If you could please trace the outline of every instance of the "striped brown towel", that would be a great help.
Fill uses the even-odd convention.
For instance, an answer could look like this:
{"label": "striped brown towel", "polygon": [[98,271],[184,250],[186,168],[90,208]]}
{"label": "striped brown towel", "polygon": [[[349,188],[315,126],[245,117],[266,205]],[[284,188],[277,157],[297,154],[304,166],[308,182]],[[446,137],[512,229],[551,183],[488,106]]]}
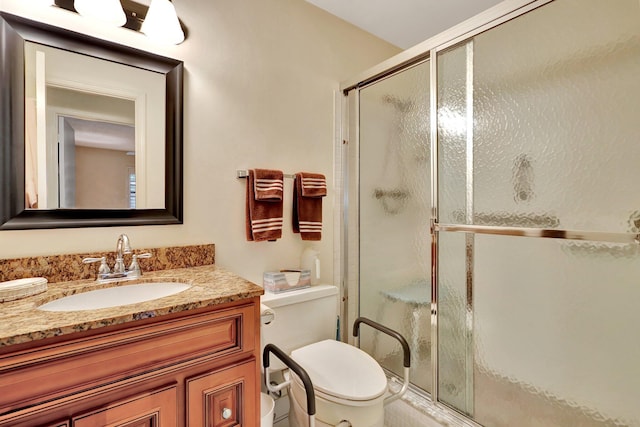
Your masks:
{"label": "striped brown towel", "polygon": [[[274,185],[271,176],[273,171],[262,173],[266,170],[248,170],[246,200],[246,233],[248,241],[274,241],[282,237],[283,213],[282,188]],[[263,181],[260,185],[256,185],[256,176],[263,177],[268,176],[267,181]],[[283,172],[278,171],[281,177]],[[282,177],[279,182],[282,183]]]}
{"label": "striped brown towel", "polygon": [[254,169],[254,192],[256,200],[266,200],[277,201],[283,199],[283,173],[281,170],[259,169]]}
{"label": "striped brown towel", "polygon": [[322,197],[326,196],[327,191],[325,175],[305,172],[299,172],[295,174],[293,190],[294,195],[293,202],[293,232],[300,233],[302,240],[321,240],[322,222]]}

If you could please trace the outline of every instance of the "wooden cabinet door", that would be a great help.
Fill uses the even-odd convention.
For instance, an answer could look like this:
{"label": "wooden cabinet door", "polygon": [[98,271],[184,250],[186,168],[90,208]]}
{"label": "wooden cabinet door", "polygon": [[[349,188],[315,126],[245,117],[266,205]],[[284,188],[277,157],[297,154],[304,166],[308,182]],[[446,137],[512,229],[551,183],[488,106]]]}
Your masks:
{"label": "wooden cabinet door", "polygon": [[233,367],[203,374],[187,380],[187,426],[192,427],[224,427],[239,426],[254,427],[259,414],[259,409],[256,404],[259,397],[259,390],[257,386],[255,361],[250,361]]}
{"label": "wooden cabinet door", "polygon": [[155,391],[129,399],[118,402],[73,418],[71,427],[109,427],[113,426],[124,427],[173,427],[177,425],[177,394],[176,385],[167,388]]}

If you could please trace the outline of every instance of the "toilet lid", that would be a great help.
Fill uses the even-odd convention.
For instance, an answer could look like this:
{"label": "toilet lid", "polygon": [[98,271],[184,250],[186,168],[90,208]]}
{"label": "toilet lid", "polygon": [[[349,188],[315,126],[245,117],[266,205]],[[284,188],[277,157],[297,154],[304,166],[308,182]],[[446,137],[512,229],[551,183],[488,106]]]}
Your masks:
{"label": "toilet lid", "polygon": [[381,367],[373,358],[363,351],[345,343],[333,340],[324,340],[292,351],[291,356],[299,365],[303,367],[310,377],[315,390],[338,398],[358,401],[369,400],[379,397],[387,390],[387,379]]}

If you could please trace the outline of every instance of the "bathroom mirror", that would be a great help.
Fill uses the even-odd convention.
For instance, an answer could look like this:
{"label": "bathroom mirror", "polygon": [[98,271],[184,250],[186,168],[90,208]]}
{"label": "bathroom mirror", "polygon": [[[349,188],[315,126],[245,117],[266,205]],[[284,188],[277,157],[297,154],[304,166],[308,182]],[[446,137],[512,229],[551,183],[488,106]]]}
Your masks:
{"label": "bathroom mirror", "polygon": [[[127,225],[177,224],[182,223],[182,62],[0,12],[0,230]],[[109,146],[97,144],[118,138],[128,141]],[[59,143],[59,137],[66,141],[69,134],[74,135],[68,143]],[[117,203],[112,195],[114,187],[118,189]]]}
{"label": "bathroom mirror", "polygon": [[163,74],[27,41],[25,49],[25,209],[139,209],[164,208],[165,78]]}

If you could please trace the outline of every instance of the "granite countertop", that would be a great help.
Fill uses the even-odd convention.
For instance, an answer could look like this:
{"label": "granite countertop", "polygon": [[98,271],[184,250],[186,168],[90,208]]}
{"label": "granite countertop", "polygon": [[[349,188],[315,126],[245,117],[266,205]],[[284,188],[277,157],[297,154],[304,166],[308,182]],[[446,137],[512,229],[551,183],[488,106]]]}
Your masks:
{"label": "granite countertop", "polygon": [[[54,283],[49,283],[46,292],[18,300],[0,303],[0,347],[83,331],[183,311],[206,307],[259,296],[263,294],[263,288],[215,265],[145,272],[141,279],[99,285],[95,280],[82,280]],[[145,302],[115,307],[93,310],[66,312],[49,312],[36,309],[42,304],[69,295],[107,287],[157,281],[189,283],[191,287],[177,294]]]}

